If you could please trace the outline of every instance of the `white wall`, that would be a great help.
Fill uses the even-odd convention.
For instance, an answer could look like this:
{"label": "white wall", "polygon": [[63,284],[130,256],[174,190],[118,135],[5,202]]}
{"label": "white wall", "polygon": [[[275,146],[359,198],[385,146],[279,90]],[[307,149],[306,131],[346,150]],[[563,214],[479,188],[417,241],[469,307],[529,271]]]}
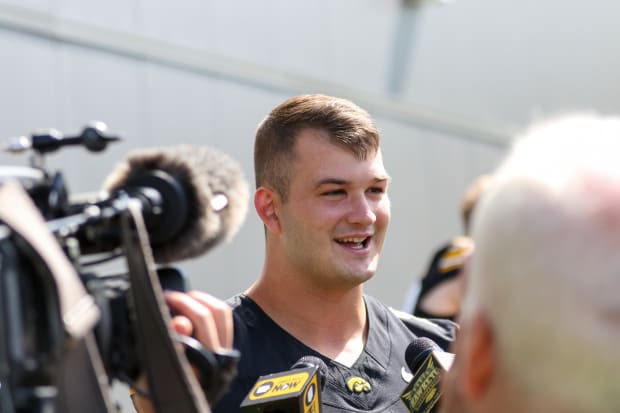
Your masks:
{"label": "white wall", "polygon": [[620,66],[620,27],[617,23],[620,13],[620,3],[608,0],[577,1],[573,0],[524,0],[517,2],[506,0],[457,0],[446,7],[427,7],[418,32],[417,46],[404,94],[414,102],[448,113],[455,113],[462,117],[520,127],[538,117],[565,111],[590,110],[619,113],[620,84],[615,80]]}
{"label": "white wall", "polygon": [[[378,279],[368,284],[368,291],[398,308],[407,285],[421,270],[431,248],[460,229],[456,207],[463,188],[477,174],[491,170],[501,152],[501,139],[509,134],[492,125],[460,122],[458,117],[443,116],[440,111],[428,112],[384,93],[391,71],[391,54],[401,5],[397,1],[385,2],[232,2],[176,2],[174,7],[165,1],[92,3],[52,0],[23,2],[0,1],[0,49],[4,57],[0,85],[4,97],[0,104],[0,137],[27,134],[38,128],[55,127],[68,134],[77,132],[90,119],[102,120],[127,139],[96,156],[76,147],[48,156],[48,166],[61,169],[67,176],[72,192],[95,191],[114,165],[129,149],[182,143],[205,144],[224,150],[242,163],[249,181],[253,182],[251,162],[253,135],[256,125],[271,108],[290,95],[316,91],[349,97],[371,111],[382,129],[387,167],[393,177],[394,220]],[[252,209],[243,228],[230,245],[219,247],[205,257],[184,264],[195,288],[205,289],[224,298],[248,287],[260,269],[263,251],[262,228]],[[1,156],[4,163],[25,164],[28,158]]]}

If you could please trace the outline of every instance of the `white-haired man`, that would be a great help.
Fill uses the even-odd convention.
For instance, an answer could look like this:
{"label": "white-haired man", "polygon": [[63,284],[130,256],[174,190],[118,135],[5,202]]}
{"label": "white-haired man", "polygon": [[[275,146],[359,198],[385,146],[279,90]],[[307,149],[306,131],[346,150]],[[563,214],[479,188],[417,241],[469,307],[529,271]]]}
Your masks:
{"label": "white-haired man", "polygon": [[461,329],[454,347],[456,360],[444,379],[443,412],[561,412],[620,413],[620,118],[583,113],[554,119],[536,124],[515,144],[507,158],[494,174],[494,179],[474,213],[473,234],[476,250],[469,264],[465,297],[460,318]]}

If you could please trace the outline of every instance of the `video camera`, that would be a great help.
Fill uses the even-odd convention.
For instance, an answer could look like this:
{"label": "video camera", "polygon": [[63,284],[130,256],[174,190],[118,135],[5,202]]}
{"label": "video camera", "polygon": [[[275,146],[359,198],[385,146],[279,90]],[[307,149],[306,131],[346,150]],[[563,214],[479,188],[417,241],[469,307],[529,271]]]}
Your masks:
{"label": "video camera", "polygon": [[[32,152],[31,167],[0,167],[0,412],[5,413],[82,413],[86,411],[106,413],[118,411],[110,394],[110,385],[117,379],[150,397],[157,413],[179,412],[206,413],[235,375],[239,352],[214,353],[205,349],[193,337],[177,337],[170,327],[170,314],[163,300],[163,289],[184,289],[184,279],[180,271],[164,264],[199,255],[236,232],[244,218],[247,207],[248,189],[238,164],[223,154],[211,149],[189,146],[136,152],[109,177],[102,195],[78,201],[71,199],[62,172],[49,172],[43,166],[43,156],[66,146],[82,146],[93,152],[102,151],[119,137],[108,135],[104,123],[89,124],[78,136],[64,137],[55,130],[13,139],[4,150],[11,152]],[[124,269],[120,273],[104,274],[105,265],[119,260]],[[140,375],[147,377],[148,395],[135,384]]]}

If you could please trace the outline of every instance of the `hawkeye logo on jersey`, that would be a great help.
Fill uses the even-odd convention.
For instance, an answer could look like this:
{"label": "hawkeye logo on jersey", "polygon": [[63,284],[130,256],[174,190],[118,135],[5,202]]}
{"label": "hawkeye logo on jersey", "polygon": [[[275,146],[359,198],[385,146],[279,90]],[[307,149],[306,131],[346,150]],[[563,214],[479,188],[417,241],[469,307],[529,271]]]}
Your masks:
{"label": "hawkeye logo on jersey", "polygon": [[349,391],[356,394],[365,393],[369,393],[372,389],[370,384],[362,378],[353,376],[348,379],[346,384]]}
{"label": "hawkeye logo on jersey", "polygon": [[290,374],[279,377],[273,377],[259,381],[254,387],[254,391],[250,394],[249,398],[252,400],[277,397],[301,391],[309,376],[308,372],[300,372],[302,373]]}

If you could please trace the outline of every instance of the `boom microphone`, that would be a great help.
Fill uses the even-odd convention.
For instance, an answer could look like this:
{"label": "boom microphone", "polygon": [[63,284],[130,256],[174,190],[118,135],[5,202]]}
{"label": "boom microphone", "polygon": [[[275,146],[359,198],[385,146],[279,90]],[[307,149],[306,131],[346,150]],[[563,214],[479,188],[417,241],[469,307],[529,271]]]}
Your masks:
{"label": "boom microphone", "polygon": [[293,365],[290,370],[259,377],[257,381],[241,404],[240,408],[249,413],[321,413],[321,392],[325,384],[327,367],[321,358],[313,356],[304,356]]}
{"label": "boom microphone", "polygon": [[172,148],[159,148],[134,152],[109,175],[104,184],[104,188],[114,198],[123,193],[140,200],[155,260],[159,263],[168,263],[201,255],[220,242],[228,240],[237,232],[246,215],[249,201],[249,188],[238,163],[223,153],[207,147],[186,145]]}
{"label": "boom microphone", "polygon": [[431,339],[424,337],[418,337],[413,340],[406,349],[405,355],[405,359],[410,370],[413,374],[413,378],[405,388],[401,395],[401,399],[410,412],[415,413],[435,413],[438,409],[438,404],[441,394],[440,384],[442,375],[450,368],[455,354],[442,351]]}

